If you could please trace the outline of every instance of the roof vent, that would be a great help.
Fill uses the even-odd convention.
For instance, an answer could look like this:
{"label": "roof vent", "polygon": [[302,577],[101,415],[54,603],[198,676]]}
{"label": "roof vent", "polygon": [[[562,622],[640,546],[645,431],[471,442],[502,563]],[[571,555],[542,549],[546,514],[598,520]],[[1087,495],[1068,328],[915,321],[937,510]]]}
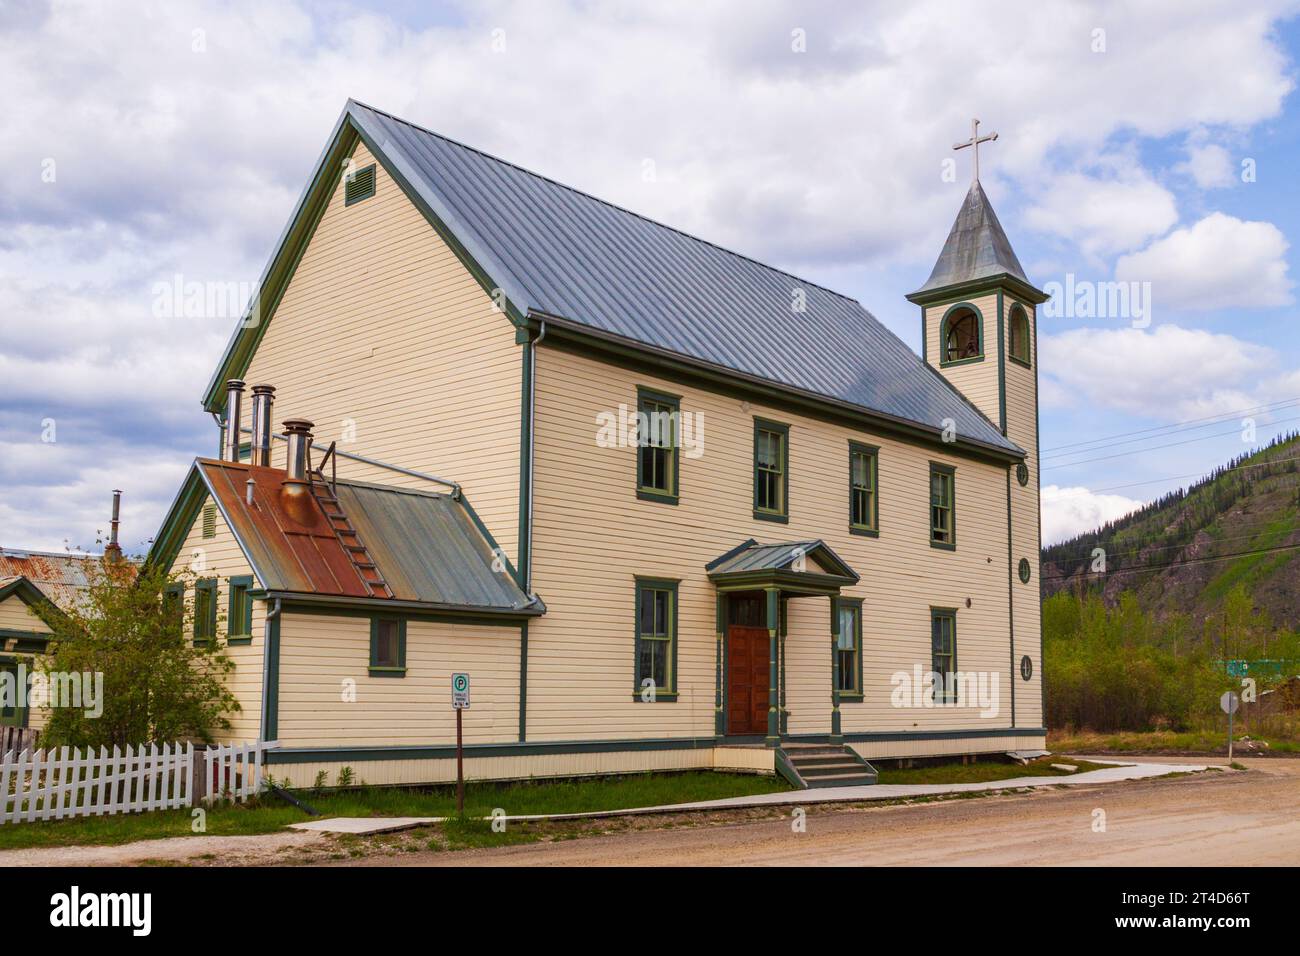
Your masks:
{"label": "roof vent", "polygon": [[366,167],[351,173],[345,177],[345,205],[351,205],[373,196],[376,189],[376,167],[373,163]]}

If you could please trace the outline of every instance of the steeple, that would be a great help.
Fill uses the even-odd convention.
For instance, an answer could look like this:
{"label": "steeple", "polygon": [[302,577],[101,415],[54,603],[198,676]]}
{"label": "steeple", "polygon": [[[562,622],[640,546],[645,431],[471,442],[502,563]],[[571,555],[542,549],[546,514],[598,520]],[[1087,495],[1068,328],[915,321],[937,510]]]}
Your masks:
{"label": "steeple", "polygon": [[929,278],[920,289],[908,296],[909,301],[935,290],[1006,276],[1030,286],[1029,281],[980,183],[977,179],[970,188]]}

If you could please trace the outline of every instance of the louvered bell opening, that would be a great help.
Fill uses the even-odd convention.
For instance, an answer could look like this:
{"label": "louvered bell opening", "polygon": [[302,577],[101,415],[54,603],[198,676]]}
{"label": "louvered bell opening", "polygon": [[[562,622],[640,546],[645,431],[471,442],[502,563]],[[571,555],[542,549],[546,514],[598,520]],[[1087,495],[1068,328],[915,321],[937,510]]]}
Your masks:
{"label": "louvered bell opening", "polygon": [[350,205],[361,201],[374,195],[376,182],[376,168],[374,163],[362,169],[358,170],[349,178],[345,178],[345,205]]}

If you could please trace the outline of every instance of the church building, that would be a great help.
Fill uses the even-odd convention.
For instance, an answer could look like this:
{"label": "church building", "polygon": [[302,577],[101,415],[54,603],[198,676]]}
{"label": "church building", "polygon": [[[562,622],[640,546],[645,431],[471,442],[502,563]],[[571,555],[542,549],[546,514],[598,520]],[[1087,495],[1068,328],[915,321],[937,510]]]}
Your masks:
{"label": "church building", "polygon": [[919,357],[855,300],[520,168],[356,101],[348,102],[202,400],[219,424],[218,455],[195,460],[148,557],[183,573],[191,639],[222,643],[236,662],[230,686],[242,705],[226,738],[276,740],[272,773],[304,785],[348,766],[366,784],[441,782],[456,778],[451,674],[469,674],[471,703],[463,715],[467,777],[490,780],[710,767],[782,773],[799,787],[873,782],[872,760],[1044,748],[1040,613],[1036,310],[1046,297],[1028,280],[976,176],[928,281],[912,295],[923,346]]}

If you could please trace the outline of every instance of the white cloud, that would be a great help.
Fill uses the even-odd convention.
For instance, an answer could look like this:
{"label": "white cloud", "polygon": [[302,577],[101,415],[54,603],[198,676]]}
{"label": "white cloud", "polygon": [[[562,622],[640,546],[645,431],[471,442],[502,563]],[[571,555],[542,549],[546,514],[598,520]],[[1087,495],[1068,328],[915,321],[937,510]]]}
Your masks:
{"label": "white cloud", "polygon": [[1257,405],[1253,394],[1277,358],[1272,351],[1228,335],[1166,324],[1150,329],[1076,329],[1041,338],[1041,367],[1046,385],[1039,398],[1045,405],[1076,406],[1083,402],[1159,421],[1185,420]]}
{"label": "white cloud", "polygon": [[1233,156],[1222,146],[1212,143],[1189,145],[1187,160],[1176,168],[1190,176],[1201,189],[1230,187],[1237,182],[1238,171]]}
{"label": "white cloud", "polygon": [[1098,528],[1107,522],[1122,517],[1143,506],[1144,502],[1118,495],[1094,493],[1085,487],[1061,487],[1049,485],[1041,488],[1042,532],[1044,546],[1052,545]]}
{"label": "white cloud", "polygon": [[1095,258],[1133,249],[1155,236],[1161,235],[1177,222],[1178,215],[1174,195],[1135,164],[1107,163],[1121,168],[1101,176],[1073,173],[1053,177],[1026,213],[1026,221],[1032,228],[1074,241],[1085,254]]}
{"label": "white cloud", "polygon": [[1139,252],[1119,258],[1114,272],[1120,281],[1151,281],[1154,309],[1206,310],[1287,305],[1294,301],[1286,257],[1289,242],[1273,223],[1241,220],[1217,211],[1186,228],[1178,229]]}
{"label": "white cloud", "polygon": [[[39,525],[22,518],[50,463],[39,455],[0,489],[0,528],[46,541],[62,519],[71,534],[114,484],[151,498],[151,531],[174,490],[158,487],[145,463],[210,450],[212,428],[197,401],[233,323],[161,324],[150,314],[152,283],[174,275],[218,282],[255,281],[346,98],[350,95],[720,243],[803,272],[863,273],[893,263],[930,265],[967,181],[941,182],[940,166],[976,111],[1002,134],[983,166],[996,203],[1015,186],[1069,209],[1057,176],[1093,176],[1113,137],[1162,137],[1227,123],[1242,128],[1276,116],[1293,84],[1273,23],[1290,3],[1268,3],[1256,8],[1027,2],[993,17],[985,7],[933,1],[860,7],[836,4],[545,4],[506,0],[441,9],[417,29],[339,4],[175,2],[127,7],[83,1],[9,6],[0,20],[0,79],[9,103],[0,155],[10,188],[0,195],[0,276],[0,330],[5,365],[0,441],[28,441],[29,410],[55,404],[61,419],[79,420],[86,455],[61,462],[102,491],[61,479],[41,493]],[[1169,216],[1162,188],[1137,168],[1123,186],[1088,191],[1126,221],[1113,235],[1098,221],[1081,232],[1093,251],[1139,242]],[[1103,22],[1109,34],[1107,53],[1090,52],[1091,31]],[[805,30],[807,53],[791,51],[791,30]],[[495,28],[505,30],[505,52],[492,52]],[[647,157],[659,173],[652,183],[641,178]],[[55,181],[41,181],[46,159],[55,161]],[[1074,242],[1058,218],[1052,232]],[[111,451],[129,440],[133,454]]]}

